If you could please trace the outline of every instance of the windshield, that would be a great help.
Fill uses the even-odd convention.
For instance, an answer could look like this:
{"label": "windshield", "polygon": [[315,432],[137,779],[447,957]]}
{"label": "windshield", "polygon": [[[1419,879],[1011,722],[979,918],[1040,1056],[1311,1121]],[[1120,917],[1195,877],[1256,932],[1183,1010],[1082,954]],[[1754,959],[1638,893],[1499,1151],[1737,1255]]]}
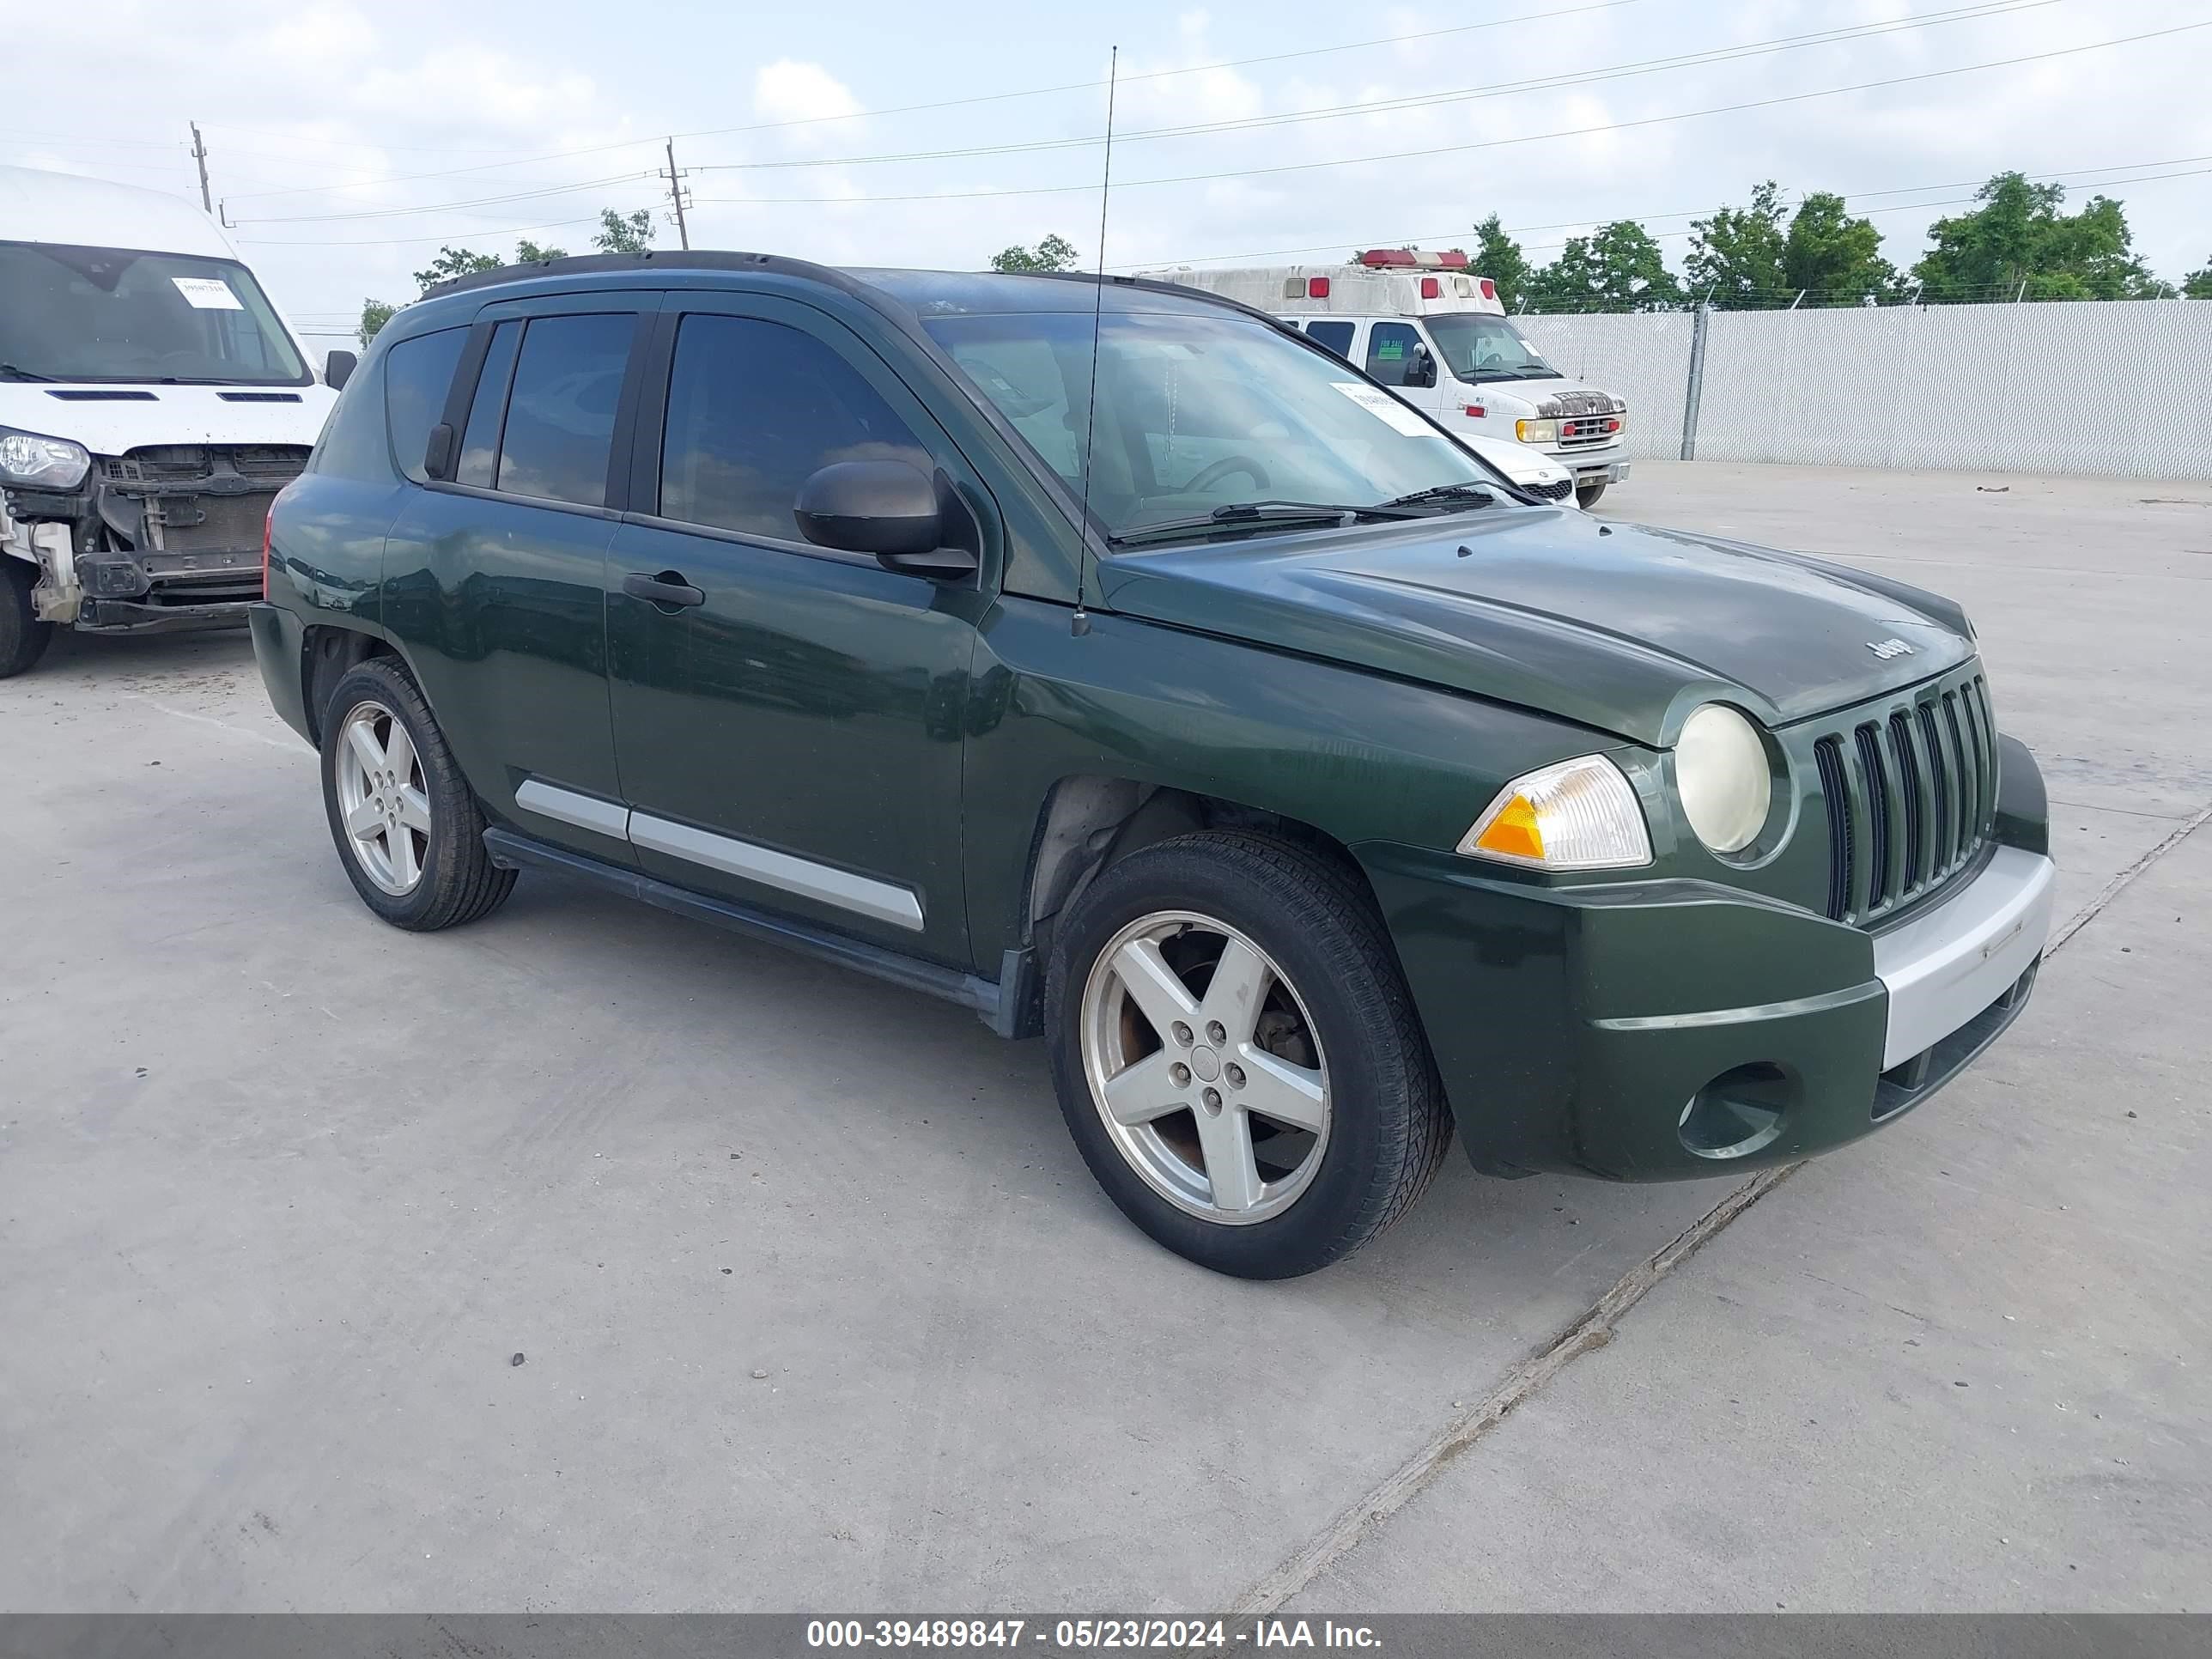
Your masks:
{"label": "windshield", "polygon": [[1509,318],[1490,314],[1453,313],[1431,316],[1424,319],[1447,367],[1459,380],[1472,382],[1504,379],[1560,378],[1559,371],[1547,364]]}
{"label": "windshield", "polygon": [[251,272],[236,260],[55,244],[0,242],[0,361],[26,376],[60,381],[204,382],[256,385],[306,385],[312,379]]}
{"label": "windshield", "polygon": [[[1099,328],[1098,440],[1089,503],[1097,523],[1110,537],[1249,501],[1297,501],[1364,507],[1456,483],[1496,484],[1497,477],[1413,410],[1330,356],[1258,322],[1227,316],[1169,313],[1106,314]],[[1094,318],[1089,312],[926,318],[924,325],[976,386],[1076,494],[1082,494]]]}

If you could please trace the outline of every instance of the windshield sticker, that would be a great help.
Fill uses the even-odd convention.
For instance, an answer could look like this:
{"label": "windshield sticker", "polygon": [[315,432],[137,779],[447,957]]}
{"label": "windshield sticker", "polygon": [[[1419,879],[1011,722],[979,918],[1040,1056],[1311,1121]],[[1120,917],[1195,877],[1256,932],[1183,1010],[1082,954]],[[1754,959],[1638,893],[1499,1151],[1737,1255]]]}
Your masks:
{"label": "windshield sticker", "polygon": [[1334,388],[1377,417],[1402,435],[1429,436],[1431,429],[1410,409],[1386,392],[1353,383],[1332,382]]}
{"label": "windshield sticker", "polygon": [[218,278],[172,277],[172,281],[188,305],[197,309],[241,311],[245,308],[242,302],[225,281]]}

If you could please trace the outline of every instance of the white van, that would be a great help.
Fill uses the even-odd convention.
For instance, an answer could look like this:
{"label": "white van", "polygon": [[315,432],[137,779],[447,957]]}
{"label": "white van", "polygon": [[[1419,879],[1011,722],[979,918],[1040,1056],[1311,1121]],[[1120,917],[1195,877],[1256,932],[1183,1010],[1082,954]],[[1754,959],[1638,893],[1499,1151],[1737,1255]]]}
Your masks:
{"label": "white van", "polygon": [[1458,434],[1504,441],[1544,454],[1571,473],[1577,500],[1586,507],[1631,471],[1626,453],[1626,404],[1608,392],[1569,379],[1547,362],[1505,313],[1493,282],[1468,270],[1465,254],[1378,248],[1346,264],[1155,270],[1142,275],[1222,295],[1288,320]]}
{"label": "white van", "polygon": [[[239,623],[260,592],[263,522],[273,494],[301,470],[336,397],[219,228],[195,205],[172,195],[76,176],[0,166],[0,678],[30,668],[58,625],[101,632],[147,631]],[[342,383],[352,354],[331,353],[331,374]]]}

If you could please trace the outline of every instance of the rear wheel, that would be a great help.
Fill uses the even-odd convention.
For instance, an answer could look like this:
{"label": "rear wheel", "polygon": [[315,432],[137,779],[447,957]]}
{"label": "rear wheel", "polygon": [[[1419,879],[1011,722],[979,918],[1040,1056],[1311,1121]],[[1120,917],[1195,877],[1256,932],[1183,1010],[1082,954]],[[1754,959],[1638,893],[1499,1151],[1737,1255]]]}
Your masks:
{"label": "rear wheel", "polygon": [[1593,483],[1578,484],[1576,492],[1579,506],[1584,509],[1591,508],[1606,493],[1607,483],[1604,480]]}
{"label": "rear wheel", "polygon": [[0,679],[26,672],[39,661],[51,640],[54,624],[37,618],[31,595],[39,576],[36,566],[0,551]]}
{"label": "rear wheel", "polygon": [[1396,963],[1364,891],[1337,865],[1299,848],[1250,835],[1206,833],[1162,842],[1122,860],[1091,884],[1064,918],[1054,952],[1045,1010],[1057,1091],[1070,1129],[1094,1175],[1122,1211],[1158,1242],[1202,1265],[1236,1276],[1270,1279],[1310,1273],[1354,1251],[1395,1221],[1432,1180],[1450,1139],[1449,1112]]}
{"label": "rear wheel", "polygon": [[363,902],[383,920],[411,931],[434,931],[478,919],[499,906],[512,890],[516,872],[494,866],[483,842],[483,816],[417,687],[396,661],[380,657],[349,670],[334,689],[323,720],[322,769],[327,815],[343,864]]}

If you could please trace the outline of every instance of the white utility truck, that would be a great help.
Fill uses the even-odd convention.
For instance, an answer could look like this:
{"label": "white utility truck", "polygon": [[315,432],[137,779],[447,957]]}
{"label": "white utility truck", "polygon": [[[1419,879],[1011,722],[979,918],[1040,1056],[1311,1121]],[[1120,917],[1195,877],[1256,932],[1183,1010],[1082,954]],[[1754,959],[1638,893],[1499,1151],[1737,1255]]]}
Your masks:
{"label": "white utility truck", "polygon": [[[0,678],[29,669],[58,626],[115,634],[238,623],[260,592],[264,520],[273,495],[302,469],[336,397],[218,226],[195,204],[162,192],[48,172],[0,166]],[[333,352],[328,378],[342,383],[353,356]]]}
{"label": "white utility truck", "polygon": [[1545,455],[1571,473],[1578,501],[1586,507],[1631,471],[1626,453],[1626,404],[1610,393],[1570,379],[1547,362],[1505,312],[1492,281],[1470,270],[1464,253],[1376,248],[1344,264],[1164,270],[1142,273],[1148,279],[1188,285],[1236,300],[1287,320],[1457,434],[1505,441]]}

